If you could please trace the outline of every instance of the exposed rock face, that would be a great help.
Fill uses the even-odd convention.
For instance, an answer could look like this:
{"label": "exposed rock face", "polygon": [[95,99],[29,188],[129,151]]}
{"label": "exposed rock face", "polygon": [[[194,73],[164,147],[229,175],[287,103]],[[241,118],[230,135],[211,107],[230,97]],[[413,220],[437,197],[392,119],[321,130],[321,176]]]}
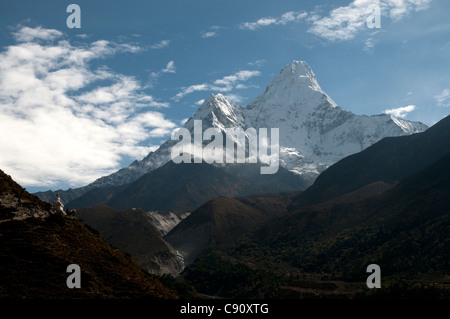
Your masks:
{"label": "exposed rock face", "polygon": [[22,220],[28,218],[44,218],[52,214],[52,205],[42,201],[37,197],[30,194],[13,180],[11,177],[0,170],[0,223],[9,220]]}
{"label": "exposed rock face", "polygon": [[146,213],[146,214],[153,225],[159,231],[162,236],[164,236],[180,222],[185,218],[191,214],[188,212],[168,212],[154,211],[150,211]]}
{"label": "exposed rock face", "polygon": [[17,197],[17,195],[10,193],[2,193],[0,196],[0,222],[8,220],[22,220],[28,218],[44,218],[50,216],[50,211],[46,210],[34,205],[29,205],[28,201],[25,201]]}

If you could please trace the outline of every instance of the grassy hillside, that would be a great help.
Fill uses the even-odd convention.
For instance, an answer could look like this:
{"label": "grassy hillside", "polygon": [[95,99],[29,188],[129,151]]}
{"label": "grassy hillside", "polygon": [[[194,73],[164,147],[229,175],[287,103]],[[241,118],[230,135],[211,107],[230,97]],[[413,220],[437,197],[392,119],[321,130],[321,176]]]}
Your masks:
{"label": "grassy hillside", "polygon": [[[0,270],[2,274],[0,281],[0,297],[25,298],[168,298],[177,298],[177,294],[167,288],[155,277],[150,275],[128,257],[118,250],[112,247],[96,234],[90,231],[76,220],[64,218],[58,215],[54,215],[42,220],[31,218],[22,221],[13,221],[0,223]],[[67,266],[72,263],[81,266],[81,289],[69,289],[66,285],[66,280],[69,275],[66,271]]]}
{"label": "grassy hillside", "polygon": [[181,271],[182,266],[175,255],[175,252],[169,248],[162,238],[159,232],[150,222],[145,212],[139,209],[132,209],[124,211],[119,211],[113,208],[106,206],[98,206],[94,207],[79,209],[76,216],[85,223],[97,230],[104,239],[112,245],[129,254],[139,264],[152,273],[159,274]]}
{"label": "grassy hillside", "polygon": [[[0,196],[3,216],[0,225],[0,298],[37,298],[41,299],[104,298],[178,298],[178,294],[164,285],[157,277],[151,275],[135,263],[131,258],[109,244],[98,235],[96,231],[83,225],[74,218],[50,213],[47,209],[49,204],[28,193],[0,170]],[[70,274],[65,271],[70,264],[78,264],[81,269],[81,288],[68,289],[66,279]],[[17,211],[21,211],[20,219],[14,218]],[[34,214],[39,209],[41,214]]]}
{"label": "grassy hillside", "polygon": [[283,195],[270,197],[253,197],[237,199],[224,197],[217,197],[201,206],[193,212],[166,235],[165,239],[176,249],[182,253],[187,264],[191,263],[200,252],[209,247],[231,244],[241,236],[247,233],[255,230],[265,222],[285,210],[287,203]]}
{"label": "grassy hillside", "polygon": [[[424,170],[407,178],[395,186],[377,195],[357,200],[358,192],[316,205],[308,206],[281,215],[269,221],[255,231],[246,234],[232,245],[217,247],[200,255],[195,263],[187,268],[184,275],[195,284],[200,291],[204,290],[220,294],[225,293],[253,293],[259,289],[263,296],[271,295],[297,297],[353,297],[387,297],[391,298],[414,297],[450,298],[450,176],[450,156],[449,154]],[[364,286],[367,277],[366,268],[372,262],[381,266],[383,289],[371,292]],[[230,287],[230,283],[246,282],[243,288]],[[333,289],[324,289],[323,282],[334,283]],[[228,284],[212,279],[226,276]],[[383,189],[383,185],[372,185],[377,190]],[[273,289],[265,289],[267,282],[272,284]]]}

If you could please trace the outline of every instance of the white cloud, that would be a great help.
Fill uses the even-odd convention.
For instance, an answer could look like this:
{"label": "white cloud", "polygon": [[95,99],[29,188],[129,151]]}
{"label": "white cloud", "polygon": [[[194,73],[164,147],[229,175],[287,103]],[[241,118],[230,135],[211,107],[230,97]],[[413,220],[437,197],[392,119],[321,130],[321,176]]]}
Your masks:
{"label": "white cloud", "polygon": [[347,6],[339,7],[331,11],[327,17],[317,17],[313,20],[312,25],[307,31],[310,32],[328,40],[346,40],[353,39],[360,30],[367,28],[366,21],[367,18],[370,13],[368,9],[370,4],[380,4],[379,1],[366,0],[368,1],[355,0]]}
{"label": "white cloud", "polygon": [[205,32],[202,32],[201,34],[202,38],[208,38],[216,36],[217,33],[214,31],[209,31]]}
{"label": "white cloud", "polygon": [[386,10],[391,18],[395,20],[399,20],[413,11],[419,11],[427,9],[432,0],[382,0],[382,6],[388,10]]}
{"label": "white cloud", "polygon": [[224,27],[216,25],[209,27],[209,30],[207,31],[202,31],[200,34],[202,38],[209,38],[218,36],[218,31],[224,29]]}
{"label": "white cloud", "polygon": [[303,19],[307,16],[307,12],[296,12],[290,11],[292,12],[287,12],[278,18],[266,17],[261,18],[254,22],[245,22],[240,24],[240,29],[255,30],[259,29],[259,28],[268,26],[273,25],[285,25],[289,23],[299,21]]}
{"label": "white cloud", "polygon": [[396,117],[403,118],[405,118],[407,114],[408,113],[412,112],[416,107],[415,105],[410,105],[406,106],[392,109],[388,109],[383,112],[383,113],[392,115]]}
{"label": "white cloud", "polygon": [[13,33],[14,36],[18,42],[28,42],[36,40],[53,40],[57,38],[62,36],[62,32],[59,31],[54,29],[44,29],[41,27],[32,28],[28,27],[21,27],[18,31]]}
{"label": "white cloud", "polygon": [[163,73],[176,73],[175,62],[173,61],[169,61],[166,66],[159,71],[157,72],[151,72],[150,75],[149,87],[154,87]]}
{"label": "white cloud", "polygon": [[[409,14],[414,11],[419,11],[427,9],[432,0],[354,0],[349,5],[338,7],[330,11],[328,15],[322,16],[316,12],[293,11],[287,12],[278,17],[264,17],[252,22],[244,22],[239,25],[239,29],[254,30],[258,30],[264,27],[275,25],[284,25],[295,22],[304,21],[310,25],[307,31],[320,37],[330,41],[340,41],[351,40],[363,30],[368,29],[367,20],[373,13],[372,5],[378,5],[380,9],[383,18],[388,17],[394,21],[398,21]],[[372,36],[366,41],[365,50],[371,52],[376,42]]]}
{"label": "white cloud", "polygon": [[375,32],[368,38],[367,38],[364,44],[363,50],[368,53],[373,53],[374,48],[377,42],[377,41],[374,36],[374,35],[378,33],[379,32]]}
{"label": "white cloud", "polygon": [[161,40],[161,41],[150,46],[151,49],[161,49],[166,47],[170,44],[171,40]]}
{"label": "white cloud", "polygon": [[166,67],[167,68],[162,69],[161,72],[166,73],[173,73],[177,72],[175,70],[175,66],[174,61],[169,61]]}
{"label": "white cloud", "polygon": [[215,80],[214,83],[216,85],[223,85],[223,86],[228,88],[229,87],[231,88],[235,83],[241,81],[245,81],[255,76],[260,75],[260,71],[255,71],[243,70],[233,74],[235,75],[226,76],[221,79]]}
{"label": "white cloud", "polygon": [[245,98],[239,95],[235,94],[226,94],[228,95],[224,95],[227,100],[231,102],[238,103],[244,102]]}
{"label": "white cloud", "polygon": [[192,85],[188,87],[182,88],[182,90],[176,94],[174,98],[172,98],[176,101],[178,101],[185,96],[194,92],[201,91],[205,91],[210,90],[210,86],[211,85],[203,83],[205,84],[200,84]]}
{"label": "white cloud", "polygon": [[239,88],[245,88],[240,82],[246,81],[255,76],[259,76],[261,71],[251,70],[242,70],[232,75],[226,76],[220,79],[216,80],[211,83],[205,83],[193,85],[186,87],[182,88],[180,92],[176,94],[173,98],[175,101],[179,101],[181,99],[185,96],[192,93],[200,91],[208,91],[229,92],[234,89]]}
{"label": "white cloud", "polygon": [[248,65],[251,66],[261,67],[266,61],[267,60],[262,59],[261,60],[257,60],[253,62],[249,62]]}
{"label": "white cloud", "polygon": [[434,96],[438,106],[445,107],[450,107],[450,90],[448,89],[443,89],[439,94]]}
{"label": "white cloud", "polygon": [[89,35],[87,34],[78,34],[74,36],[84,39],[90,38],[89,37]]}
{"label": "white cloud", "polygon": [[427,9],[431,0],[355,0],[347,6],[339,7],[330,11],[329,16],[321,17],[316,14],[312,15],[310,21],[313,25],[307,31],[328,40],[333,41],[351,40],[360,32],[365,29],[368,29],[366,20],[372,13],[369,9],[369,5],[379,5],[382,16],[388,16],[392,19],[398,21],[413,11],[418,11]]}
{"label": "white cloud", "polygon": [[[15,33],[18,43],[10,46],[0,52],[0,134],[0,167],[12,175],[21,185],[55,187],[61,183],[77,186],[83,185],[120,168],[123,157],[143,157],[156,146],[150,144],[149,137],[159,137],[169,134],[176,124],[164,118],[162,113],[149,109],[155,107],[168,107],[168,103],[158,101],[152,96],[146,94],[141,85],[134,77],[115,73],[105,67],[92,68],[89,61],[122,52],[136,52],[140,48],[130,44],[117,44],[103,40],[80,46],[73,46],[67,41],[60,39],[63,35],[60,31],[45,29],[24,27]],[[172,70],[173,65],[168,64],[167,69]]]}

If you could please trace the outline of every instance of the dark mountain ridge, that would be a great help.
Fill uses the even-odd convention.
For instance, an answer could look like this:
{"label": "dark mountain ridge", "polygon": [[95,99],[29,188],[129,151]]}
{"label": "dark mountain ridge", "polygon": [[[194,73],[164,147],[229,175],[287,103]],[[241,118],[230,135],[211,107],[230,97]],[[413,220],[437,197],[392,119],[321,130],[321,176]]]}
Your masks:
{"label": "dark mountain ridge", "polygon": [[132,183],[114,188],[95,189],[88,192],[74,201],[69,202],[67,206],[74,208],[86,207],[104,204],[120,210],[137,207],[146,211],[152,210],[171,211],[191,211],[197,208],[209,200],[219,196],[233,197],[278,192],[294,191],[303,189],[307,186],[301,177],[281,167],[276,174],[268,175],[260,175],[258,164],[230,164],[226,169],[205,163],[184,163],[176,164],[171,161],[158,169],[151,171]]}
{"label": "dark mountain ridge", "polygon": [[285,198],[276,196],[270,197],[266,197],[254,197],[237,199],[224,197],[217,197],[207,202],[194,211],[185,219],[181,222],[165,236],[165,240],[167,241],[184,256],[186,265],[192,263],[199,253],[208,247],[214,247],[234,242],[240,236],[256,229],[264,223],[287,209]]}
{"label": "dark mountain ridge", "polygon": [[450,152],[450,115],[423,132],[405,136],[385,138],[364,150],[358,153],[349,156],[336,163],[323,172],[310,187],[293,199],[293,203],[290,210],[309,205],[322,202],[348,193],[375,182],[383,182],[392,185],[432,164],[440,158]]}
{"label": "dark mountain ridge", "polygon": [[[371,295],[408,298],[415,296],[438,298],[450,298],[450,184],[450,147],[448,141],[450,130],[450,116],[425,132],[403,137],[388,138],[377,143],[362,152],[341,160],[323,173],[310,188],[285,200],[288,209],[272,217],[254,230],[241,234],[234,242],[215,246],[209,245],[185,271],[183,275],[201,291],[226,295],[239,293],[252,294],[259,290],[264,296],[271,293],[264,287],[266,279],[271,283],[270,290],[296,297],[302,296],[333,296],[336,288],[311,290],[311,287],[340,286],[345,284],[333,282],[338,280],[356,284],[359,288],[337,294],[342,297],[370,295],[364,288],[367,276],[366,267],[373,262],[381,266],[384,288]],[[244,285],[238,288],[226,284],[244,282],[240,275],[259,283]],[[214,281],[220,277],[227,278],[227,281]]]}

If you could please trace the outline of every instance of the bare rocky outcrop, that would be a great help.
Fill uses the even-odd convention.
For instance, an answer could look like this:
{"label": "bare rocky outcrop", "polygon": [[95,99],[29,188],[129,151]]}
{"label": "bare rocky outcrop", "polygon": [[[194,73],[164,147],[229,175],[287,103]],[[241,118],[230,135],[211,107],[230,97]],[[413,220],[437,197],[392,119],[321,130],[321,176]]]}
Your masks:
{"label": "bare rocky outcrop", "polygon": [[25,189],[13,181],[11,177],[0,170],[0,222],[3,222],[11,220],[23,220],[29,218],[45,218],[55,214],[72,217],[75,215],[75,211],[69,210],[64,211],[64,206],[61,202],[59,196],[56,196],[53,203],[46,202],[33,195],[28,193]]}
{"label": "bare rocky outcrop", "polygon": [[0,194],[0,205],[1,217],[0,223],[9,220],[22,220],[28,218],[46,218],[51,214],[50,210],[45,210],[35,205],[30,204],[28,201],[20,199],[14,194],[8,192]]}

